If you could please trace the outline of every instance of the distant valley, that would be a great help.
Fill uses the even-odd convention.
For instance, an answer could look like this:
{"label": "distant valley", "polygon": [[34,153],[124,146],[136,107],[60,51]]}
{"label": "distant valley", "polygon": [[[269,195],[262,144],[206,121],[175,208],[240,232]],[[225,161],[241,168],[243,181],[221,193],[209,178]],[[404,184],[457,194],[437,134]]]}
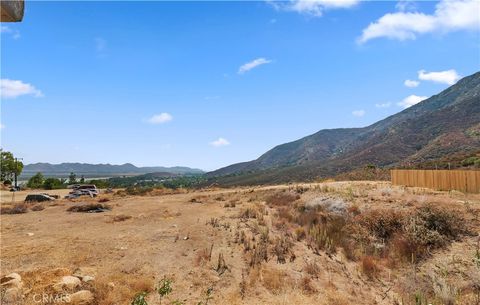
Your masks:
{"label": "distant valley", "polygon": [[103,164],[71,163],[52,164],[48,163],[25,164],[21,178],[27,178],[32,176],[39,172],[41,172],[44,176],[64,178],[68,177],[71,172],[76,173],[77,177],[84,176],[89,178],[102,177],[107,177],[130,176],[151,173],[166,173],[176,175],[201,174],[204,172],[200,169],[196,169],[187,167],[175,166],[177,167],[163,167],[159,166],[155,167],[138,167],[130,163],[126,163],[121,165]]}

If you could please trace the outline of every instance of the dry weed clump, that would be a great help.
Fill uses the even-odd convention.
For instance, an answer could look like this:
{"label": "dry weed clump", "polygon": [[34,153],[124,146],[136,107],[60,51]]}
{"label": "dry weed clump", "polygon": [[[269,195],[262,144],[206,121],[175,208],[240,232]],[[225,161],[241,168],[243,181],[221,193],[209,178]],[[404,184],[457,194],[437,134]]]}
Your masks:
{"label": "dry weed clump", "polygon": [[379,265],[378,267],[377,260],[372,256],[367,256],[369,255],[362,257],[361,264],[361,269],[364,274],[369,278],[371,279],[375,277],[378,273],[380,270]]}
{"label": "dry weed clump", "polygon": [[97,202],[102,203],[108,202],[111,200],[108,198],[104,197],[97,200],[99,201]]}
{"label": "dry weed clump", "polygon": [[321,270],[319,266],[316,262],[315,260],[311,261],[306,261],[303,269],[306,273],[315,278],[318,278],[319,274],[320,274]]}
{"label": "dry weed clump", "polygon": [[28,209],[28,208],[27,204],[23,203],[18,203],[12,206],[2,206],[0,210],[0,214],[20,214],[27,213]]}
{"label": "dry weed clump", "polygon": [[112,220],[114,221],[112,222],[120,222],[128,220],[132,218],[132,216],[123,214],[119,214],[121,215],[115,215]]}
{"label": "dry weed clump", "polygon": [[277,238],[274,242],[273,251],[277,258],[277,263],[284,264],[286,263],[286,259],[289,254],[292,255],[291,248],[293,247],[293,243],[288,236],[282,236]]}
{"label": "dry weed clump", "polygon": [[271,207],[277,206],[283,206],[290,205],[297,200],[300,199],[300,195],[296,194],[292,194],[288,192],[279,192],[277,193],[272,195],[266,198],[266,204]]}
{"label": "dry weed clump", "polygon": [[310,295],[314,294],[318,291],[317,290],[313,285],[312,280],[310,277],[303,276],[300,281],[300,286],[302,290],[305,294]]}
{"label": "dry weed clump", "polygon": [[29,209],[32,211],[41,211],[45,209],[45,206],[42,204],[37,204],[33,206]]}
{"label": "dry weed clump", "polygon": [[213,244],[209,247],[211,248],[204,248],[198,251],[195,258],[195,264],[198,266],[203,265],[207,262],[211,261],[212,254],[213,248]]}
{"label": "dry weed clump", "polygon": [[311,226],[308,232],[307,237],[307,241],[310,248],[316,253],[319,253],[321,249],[329,255],[336,253],[336,248],[346,243],[348,237],[346,233],[345,227],[346,223],[346,218],[342,216],[331,215],[323,221],[315,225]]}
{"label": "dry weed clump", "polygon": [[288,275],[285,271],[274,269],[268,268],[262,268],[261,271],[261,279],[263,286],[273,294],[278,294],[282,292],[286,287],[293,287],[291,280]]}
{"label": "dry weed clump", "polygon": [[108,211],[112,209],[112,207],[108,205],[95,203],[91,203],[89,204],[85,204],[72,206],[67,209],[68,212],[76,212],[91,213],[95,213]]}

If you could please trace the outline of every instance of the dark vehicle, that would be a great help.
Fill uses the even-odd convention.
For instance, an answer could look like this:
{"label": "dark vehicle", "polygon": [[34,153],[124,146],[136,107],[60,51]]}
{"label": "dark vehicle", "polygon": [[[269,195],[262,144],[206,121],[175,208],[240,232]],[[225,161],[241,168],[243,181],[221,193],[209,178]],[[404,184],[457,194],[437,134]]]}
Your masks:
{"label": "dark vehicle", "polygon": [[25,202],[39,202],[55,200],[56,199],[52,197],[45,194],[30,194],[26,196]]}

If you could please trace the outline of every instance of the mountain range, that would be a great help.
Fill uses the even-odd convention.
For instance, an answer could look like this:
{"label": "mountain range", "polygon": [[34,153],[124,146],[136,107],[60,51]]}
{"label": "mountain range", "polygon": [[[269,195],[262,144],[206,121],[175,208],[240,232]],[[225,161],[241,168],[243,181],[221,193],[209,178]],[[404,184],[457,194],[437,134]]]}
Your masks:
{"label": "mountain range", "polygon": [[279,145],[268,151],[255,160],[231,165],[206,174],[211,180],[223,184],[255,184],[310,180],[333,176],[367,166],[381,167],[386,168],[412,166],[429,162],[433,165],[436,160],[457,154],[474,154],[480,152],[480,71],[460,80],[455,84],[440,93],[389,117],[363,128],[350,128],[326,129],[292,142]]}
{"label": "mountain range", "polygon": [[193,168],[176,166],[177,167],[137,167],[133,164],[127,163],[121,165],[101,164],[73,163],[50,164],[50,163],[25,164],[22,174],[23,177],[29,177],[39,172],[46,176],[63,177],[67,177],[72,172],[79,176],[83,175],[87,177],[107,177],[112,176],[135,175],[160,172],[180,175],[197,174],[205,173],[202,170]]}

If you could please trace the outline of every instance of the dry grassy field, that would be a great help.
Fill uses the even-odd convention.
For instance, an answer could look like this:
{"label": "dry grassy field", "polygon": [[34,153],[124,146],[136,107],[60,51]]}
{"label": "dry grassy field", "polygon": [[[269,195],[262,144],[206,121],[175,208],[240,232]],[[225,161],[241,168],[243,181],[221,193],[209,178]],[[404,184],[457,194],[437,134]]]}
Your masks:
{"label": "dry grassy field", "polygon": [[[12,212],[11,193],[2,192],[1,251],[2,298],[4,304],[151,304],[378,304],[466,304],[480,304],[480,270],[479,231],[480,195],[433,191],[415,188],[394,187],[385,182],[330,182],[330,183],[247,188],[167,191],[158,190],[145,196],[130,196],[122,192],[73,201],[62,199],[47,203],[18,207],[19,214],[6,214]],[[100,213],[80,212],[103,207]],[[17,201],[24,198],[25,193],[19,192],[16,196]]]}

